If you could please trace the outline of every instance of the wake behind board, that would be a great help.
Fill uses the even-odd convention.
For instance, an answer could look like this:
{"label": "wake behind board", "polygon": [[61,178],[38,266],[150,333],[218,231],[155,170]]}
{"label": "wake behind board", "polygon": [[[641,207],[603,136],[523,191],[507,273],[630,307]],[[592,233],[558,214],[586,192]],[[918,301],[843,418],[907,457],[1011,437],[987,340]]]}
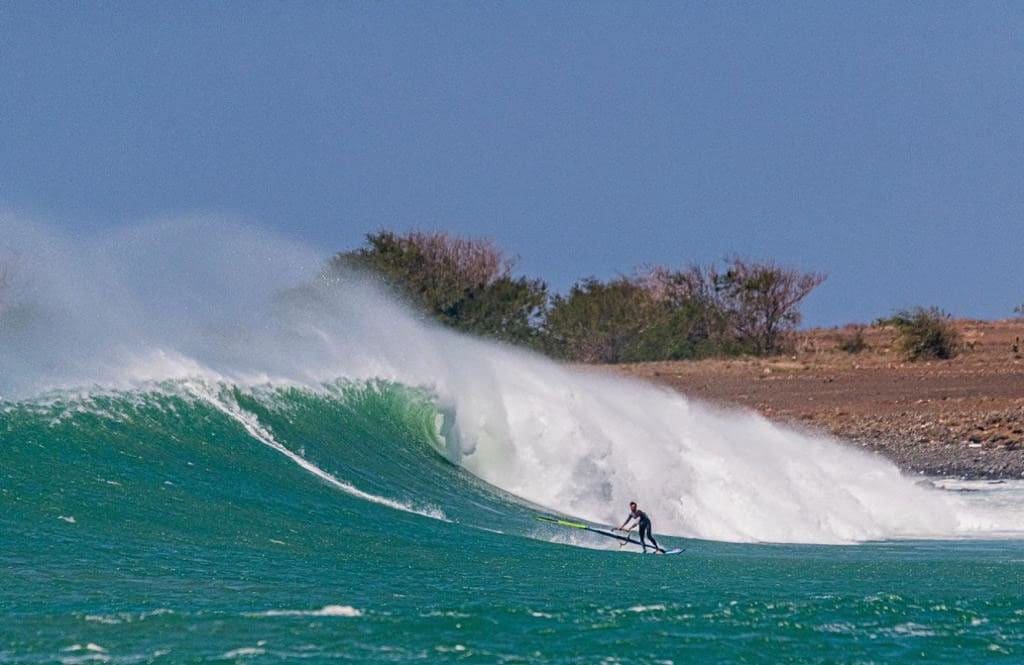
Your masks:
{"label": "wake behind board", "polygon": [[[584,523],[570,521],[543,515],[536,515],[535,518],[541,521],[565,527],[589,531],[600,535],[618,540],[624,545],[628,543],[643,547],[642,543],[626,535],[617,534],[610,531],[590,526]],[[657,552],[666,555],[672,555],[679,554],[685,551],[685,548],[676,548],[668,550],[659,547],[649,546]]]}

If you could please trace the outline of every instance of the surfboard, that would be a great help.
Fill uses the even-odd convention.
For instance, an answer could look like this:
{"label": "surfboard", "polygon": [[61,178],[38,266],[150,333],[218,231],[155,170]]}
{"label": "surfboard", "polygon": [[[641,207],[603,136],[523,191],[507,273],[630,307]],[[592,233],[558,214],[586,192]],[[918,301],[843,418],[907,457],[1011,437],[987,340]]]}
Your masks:
{"label": "surfboard", "polygon": [[[644,547],[643,543],[624,534],[618,534],[611,531],[595,527],[584,523],[571,521],[545,515],[535,515],[537,520],[569,528],[584,530],[618,540],[624,544],[634,544],[641,547]],[[668,550],[659,547],[655,548],[652,544],[648,546],[664,555],[672,555],[679,554],[685,551],[685,548],[676,548]]]}

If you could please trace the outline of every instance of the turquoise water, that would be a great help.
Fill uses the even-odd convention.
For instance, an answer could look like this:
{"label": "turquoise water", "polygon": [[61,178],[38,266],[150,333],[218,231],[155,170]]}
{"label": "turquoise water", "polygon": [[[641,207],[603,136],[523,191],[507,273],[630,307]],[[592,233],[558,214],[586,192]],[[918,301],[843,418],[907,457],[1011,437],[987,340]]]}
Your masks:
{"label": "turquoise water", "polygon": [[874,542],[851,545],[773,545],[662,537],[664,544],[688,548],[680,557],[645,556],[538,523],[535,506],[476,478],[443,454],[447,412],[430,393],[387,382],[337,384],[316,392],[291,388],[243,388],[222,384],[171,382],[123,392],[56,393],[0,404],[0,663],[274,662],[298,658],[308,662],[623,663],[763,663],[1024,662],[1024,545],[1018,540],[947,540]]}

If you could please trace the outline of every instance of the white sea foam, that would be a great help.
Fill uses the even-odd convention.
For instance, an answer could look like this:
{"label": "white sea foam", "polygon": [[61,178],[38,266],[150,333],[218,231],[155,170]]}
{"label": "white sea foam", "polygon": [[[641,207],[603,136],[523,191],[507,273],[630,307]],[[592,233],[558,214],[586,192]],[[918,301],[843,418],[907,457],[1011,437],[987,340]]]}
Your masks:
{"label": "white sea foam", "polygon": [[91,642],[84,645],[76,644],[64,648],[61,650],[67,652],[84,651],[99,653],[104,653],[107,651],[101,646]]}
{"label": "white sea foam", "polygon": [[155,608],[155,609],[137,613],[123,612],[112,614],[89,614],[82,617],[85,621],[109,625],[115,625],[125,623],[132,623],[138,621],[142,621],[152,617],[174,614],[173,610],[166,608]]}
{"label": "white sea foam", "polygon": [[223,654],[220,658],[230,659],[263,655],[267,652],[263,647],[242,647],[231,650]]}
{"label": "white sea foam", "polygon": [[534,503],[604,523],[619,523],[633,498],[652,515],[658,533],[727,540],[837,543],[900,537],[958,537],[1024,531],[1024,515],[1019,505],[971,501],[957,493],[916,486],[890,463],[824,437],[781,427],[753,413],[713,409],[666,390],[634,381],[575,370],[520,351],[456,335],[421,322],[354,275],[343,276],[338,284],[312,280],[323,257],[295,244],[238,226],[186,220],[132,228],[90,241],[71,239],[0,216],[0,235],[20,251],[0,332],[0,395],[16,396],[55,386],[133,386],[140,380],[195,379],[196,393],[244,426],[254,437],[320,479],[356,497],[439,518],[439,512],[371,495],[329,474],[283,446],[254,417],[208,387],[220,383],[277,383],[315,387],[338,379],[387,380],[428,388],[437,396],[444,416],[437,448],[451,460],[485,480]]}
{"label": "white sea foam", "polygon": [[268,610],[260,612],[250,613],[246,613],[245,616],[254,617],[271,617],[294,616],[325,617],[362,617],[364,613],[360,610],[351,606],[343,605],[328,605],[316,610]]}
{"label": "white sea foam", "polygon": [[63,657],[60,658],[60,662],[65,665],[76,665],[81,663],[94,662],[109,662],[111,659],[106,650],[101,645],[90,642],[85,644],[74,644],[64,648],[60,651],[77,654]]}

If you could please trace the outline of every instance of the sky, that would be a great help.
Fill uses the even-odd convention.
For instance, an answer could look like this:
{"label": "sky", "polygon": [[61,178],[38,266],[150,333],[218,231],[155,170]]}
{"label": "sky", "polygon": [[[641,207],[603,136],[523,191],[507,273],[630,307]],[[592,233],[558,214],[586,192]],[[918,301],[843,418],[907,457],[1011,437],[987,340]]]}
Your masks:
{"label": "sky", "polygon": [[1024,296],[1024,3],[491,2],[83,3],[0,3],[0,208],[86,236],[147,219],[210,214],[280,231],[329,255],[359,245],[366,233],[384,228],[438,230],[491,238],[519,260],[517,269],[565,290],[579,277],[630,274],[637,265],[707,263],[735,254],[829,274],[803,307],[808,326],[871,320],[916,305],[937,305],[959,316],[1005,319]]}

